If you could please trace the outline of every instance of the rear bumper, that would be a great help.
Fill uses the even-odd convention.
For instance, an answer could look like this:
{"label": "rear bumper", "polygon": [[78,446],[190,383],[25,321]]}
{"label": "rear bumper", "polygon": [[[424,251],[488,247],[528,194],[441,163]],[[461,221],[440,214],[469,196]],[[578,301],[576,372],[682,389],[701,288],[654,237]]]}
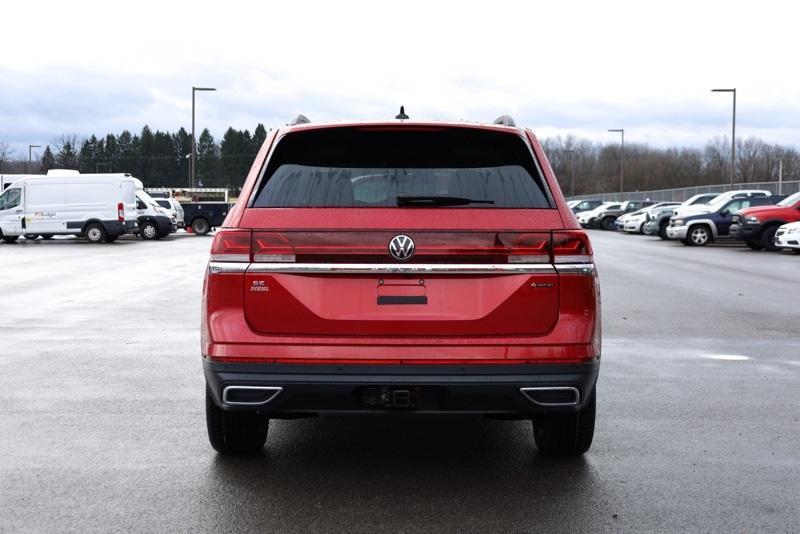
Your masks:
{"label": "rear bumper", "polygon": [[[599,372],[600,360],[576,364],[477,365],[314,365],[220,363],[204,359],[204,372],[209,389],[217,405],[224,409],[255,411],[277,418],[328,413],[469,413],[521,416],[562,411],[574,411],[584,407],[594,389]],[[574,402],[536,402],[522,392],[520,388],[543,388],[576,392]],[[241,391],[241,387],[267,388],[278,393],[265,397],[268,401],[261,404],[238,405],[231,401],[231,391]],[[394,403],[393,392],[402,392],[401,397],[409,402]],[[223,403],[223,394],[228,401]]]}

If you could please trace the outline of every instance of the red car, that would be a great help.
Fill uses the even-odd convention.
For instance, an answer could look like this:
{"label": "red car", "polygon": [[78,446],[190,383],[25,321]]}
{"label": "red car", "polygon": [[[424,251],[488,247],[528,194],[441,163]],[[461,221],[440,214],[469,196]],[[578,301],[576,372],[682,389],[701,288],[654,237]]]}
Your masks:
{"label": "red car", "polygon": [[780,226],[790,223],[800,221],[800,191],[783,199],[775,205],[763,205],[743,209],[733,216],[733,223],[731,227],[731,235],[743,241],[753,250],[765,249],[771,251],[781,250],[774,243],[775,234]]}
{"label": "red car", "polygon": [[221,452],[254,452],[264,447],[269,419],[302,417],[325,413],[481,414],[503,418],[532,420],[536,448],[550,455],[580,455],[590,447],[594,430],[597,380],[601,354],[600,293],[590,242],[567,206],[540,144],[530,130],[517,128],[506,115],[493,124],[396,121],[314,125],[303,118],[270,133],[255,160],[239,198],[213,241],[203,294],[202,352],[206,381],[207,426],[212,447]]}

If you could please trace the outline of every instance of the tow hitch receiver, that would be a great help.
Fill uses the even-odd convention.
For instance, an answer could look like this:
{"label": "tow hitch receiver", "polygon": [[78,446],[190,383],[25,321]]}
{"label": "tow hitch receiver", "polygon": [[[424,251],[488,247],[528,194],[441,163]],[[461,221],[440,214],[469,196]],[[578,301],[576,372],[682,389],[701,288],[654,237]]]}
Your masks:
{"label": "tow hitch receiver", "polygon": [[361,399],[363,403],[369,406],[377,406],[391,408],[414,408],[419,406],[423,396],[421,387],[417,386],[374,386],[361,389]]}

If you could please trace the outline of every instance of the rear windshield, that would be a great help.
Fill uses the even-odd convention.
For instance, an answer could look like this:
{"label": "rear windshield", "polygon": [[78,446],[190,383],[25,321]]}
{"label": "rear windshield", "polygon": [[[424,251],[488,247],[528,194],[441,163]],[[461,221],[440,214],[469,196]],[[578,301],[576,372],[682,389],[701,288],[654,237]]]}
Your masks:
{"label": "rear windshield", "polygon": [[419,198],[448,199],[452,202],[432,205],[477,208],[550,208],[554,204],[527,145],[518,135],[467,128],[401,128],[389,130],[365,127],[361,128],[334,128],[291,133],[281,140],[270,159],[252,207],[398,207],[398,199]]}

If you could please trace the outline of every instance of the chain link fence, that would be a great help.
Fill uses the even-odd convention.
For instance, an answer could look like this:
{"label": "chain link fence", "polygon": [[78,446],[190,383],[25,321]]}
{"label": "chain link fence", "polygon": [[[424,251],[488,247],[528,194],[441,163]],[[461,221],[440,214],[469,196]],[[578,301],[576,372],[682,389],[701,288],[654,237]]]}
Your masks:
{"label": "chain link fence", "polygon": [[[574,200],[597,199],[605,201],[646,200],[655,202],[662,201],[683,201],[697,194],[720,193],[731,190],[730,184],[722,184],[718,185],[701,186],[645,191],[640,191],[620,193],[607,193],[591,195],[578,195],[567,200]],[[750,189],[767,190],[777,195],[790,195],[800,191],[800,181],[785,181],[781,182],[752,182],[735,184],[733,190]]]}

